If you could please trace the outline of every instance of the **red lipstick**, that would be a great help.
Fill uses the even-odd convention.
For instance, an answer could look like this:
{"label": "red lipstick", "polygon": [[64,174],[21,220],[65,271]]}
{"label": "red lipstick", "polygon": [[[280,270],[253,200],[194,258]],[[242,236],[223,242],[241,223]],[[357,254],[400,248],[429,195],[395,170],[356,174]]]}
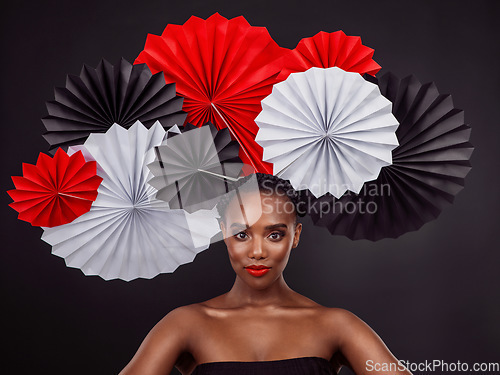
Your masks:
{"label": "red lipstick", "polygon": [[262,265],[253,265],[245,267],[246,271],[251,275],[255,277],[260,277],[264,275],[269,271],[271,267],[264,266]]}

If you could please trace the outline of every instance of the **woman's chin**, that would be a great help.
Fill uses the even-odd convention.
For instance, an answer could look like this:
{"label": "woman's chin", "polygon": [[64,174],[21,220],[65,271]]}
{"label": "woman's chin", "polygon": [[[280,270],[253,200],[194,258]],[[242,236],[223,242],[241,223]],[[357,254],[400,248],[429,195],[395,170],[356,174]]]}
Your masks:
{"label": "woman's chin", "polygon": [[246,284],[251,288],[257,290],[264,290],[268,288],[275,283],[278,277],[270,273],[268,273],[262,276],[253,276],[249,274],[247,275],[240,275],[240,277],[244,282]]}

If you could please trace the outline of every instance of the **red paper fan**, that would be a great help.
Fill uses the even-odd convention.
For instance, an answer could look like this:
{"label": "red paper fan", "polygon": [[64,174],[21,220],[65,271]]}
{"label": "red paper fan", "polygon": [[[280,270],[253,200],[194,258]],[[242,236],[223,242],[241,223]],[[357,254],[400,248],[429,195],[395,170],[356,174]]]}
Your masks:
{"label": "red paper fan", "polygon": [[284,60],[284,68],[278,78],[280,81],[285,80],[292,72],[302,72],[307,70],[312,67],[327,68],[336,66],[346,71],[359,73],[362,75],[366,73],[374,76],[382,67],[372,59],[374,53],[373,49],[363,45],[360,37],[354,36],[348,36],[342,31],[337,31],[332,33],[320,32],[312,37],[302,39],[294,50],[291,50]]}
{"label": "red paper fan", "polygon": [[13,176],[13,181],[16,188],[7,192],[14,201],[9,206],[19,212],[18,218],[31,223],[34,226],[52,227],[68,223],[90,210],[91,205],[97,196],[97,190],[103,178],[96,175],[96,161],[86,162],[81,151],[69,156],[60,148],[53,158],[40,152],[36,165],[23,163],[23,177]]}
{"label": "red paper fan", "polygon": [[168,24],[161,36],[149,34],[144,49],[134,63],[146,63],[153,73],[163,70],[167,84],[175,81],[178,94],[185,98],[183,108],[188,114],[186,121],[198,126],[211,121],[218,129],[228,127],[232,135],[241,145],[240,156],[244,163],[252,165],[259,172],[272,173],[272,164],[262,161],[262,149],[254,140],[258,128],[254,121],[261,109],[261,100],[271,93],[273,85],[283,65],[282,56],[289,51],[278,46],[264,27],[253,27],[241,16],[228,20],[217,13],[205,20],[193,16],[183,25]]}

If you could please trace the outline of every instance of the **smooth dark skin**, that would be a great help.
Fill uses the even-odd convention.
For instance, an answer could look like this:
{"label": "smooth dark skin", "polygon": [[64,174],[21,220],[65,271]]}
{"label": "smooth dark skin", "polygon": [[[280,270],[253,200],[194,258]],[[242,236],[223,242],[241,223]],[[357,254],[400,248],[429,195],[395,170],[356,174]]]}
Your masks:
{"label": "smooth dark skin", "polygon": [[[367,371],[366,361],[371,360],[375,363],[398,364],[397,360],[374,331],[354,314],[342,309],[324,307],[290,289],[282,276],[292,248],[298,246],[302,225],[296,222],[296,215],[290,208],[290,202],[287,197],[275,195],[264,196],[259,193],[246,193],[244,215],[237,199],[233,199],[227,208],[225,221],[221,225],[231,264],[236,274],[234,285],[229,292],[205,302],[181,307],[170,312],[152,329],[129,364],[122,370],[121,375],[167,375],[175,365],[183,374],[190,374],[198,363],[226,361],[260,361],[277,360],[301,357],[321,357],[330,361],[338,372],[342,365],[349,366],[357,375],[411,375],[410,371]],[[251,276],[244,268],[249,265],[263,265],[272,267],[268,273],[260,277]]]}

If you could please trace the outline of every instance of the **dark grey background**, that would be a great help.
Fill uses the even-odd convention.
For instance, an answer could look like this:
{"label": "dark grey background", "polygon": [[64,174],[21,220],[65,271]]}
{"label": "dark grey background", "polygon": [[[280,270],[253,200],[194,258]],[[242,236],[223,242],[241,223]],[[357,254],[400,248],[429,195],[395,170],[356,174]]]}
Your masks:
{"label": "dark grey background", "polygon": [[[192,14],[205,18],[217,11],[229,18],[243,14],[252,25],[265,26],[280,45],[291,48],[303,37],[311,36],[320,31],[344,30],[348,35],[361,35],[364,44],[376,49],[375,60],[401,77],[413,73],[423,82],[434,80],[442,93],[452,93],[457,107],[465,110],[466,121],[472,125],[473,169],[455,203],[435,221],[396,240],[385,240],[375,243],[337,238],[306,220],[300,247],[293,252],[285,279],[296,290],[324,305],[347,308],[366,321],[384,340],[397,357],[415,362],[437,359],[468,362],[500,361],[500,297],[498,222],[500,68],[500,3],[496,1],[241,1],[86,1],[81,2],[59,1],[3,1],[0,12],[1,62],[1,186],[4,191],[12,188],[11,175],[21,175],[21,162],[35,163],[38,153],[47,150],[40,119],[45,113],[45,100],[53,99],[53,87],[63,85],[66,73],[78,74],[84,62],[95,67],[102,57],[114,63],[122,56],[132,62],[143,47],[147,33],[161,34],[167,23],[183,24]],[[17,213],[7,206],[11,198],[0,193],[3,246],[0,252],[2,316],[3,374],[115,374],[128,362],[149,330],[169,311],[178,306],[204,300],[228,290],[234,278],[223,245],[219,243],[198,256],[194,263],[182,266],[173,274],[161,275],[151,280],[105,282],[97,277],[86,277],[77,269],[66,268],[63,259],[50,255],[51,247],[40,240],[41,230],[16,219]]]}

